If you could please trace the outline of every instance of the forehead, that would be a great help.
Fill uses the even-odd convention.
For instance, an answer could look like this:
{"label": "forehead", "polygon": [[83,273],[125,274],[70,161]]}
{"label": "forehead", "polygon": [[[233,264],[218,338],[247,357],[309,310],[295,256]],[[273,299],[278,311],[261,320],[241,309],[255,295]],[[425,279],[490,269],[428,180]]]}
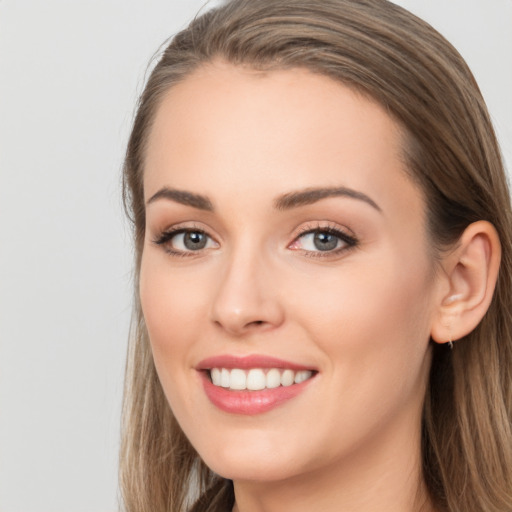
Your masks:
{"label": "forehead", "polygon": [[344,186],[361,190],[366,194],[378,196],[384,202],[404,203],[403,209],[418,204],[419,192],[405,173],[402,155],[402,137],[400,127],[380,105],[361,94],[327,77],[301,69],[261,72],[217,62],[199,69],[168,91],[157,111],[148,142],[144,179],[146,200],[162,186],[170,186],[207,194],[253,194],[257,190],[272,195],[291,189],[319,186]]}

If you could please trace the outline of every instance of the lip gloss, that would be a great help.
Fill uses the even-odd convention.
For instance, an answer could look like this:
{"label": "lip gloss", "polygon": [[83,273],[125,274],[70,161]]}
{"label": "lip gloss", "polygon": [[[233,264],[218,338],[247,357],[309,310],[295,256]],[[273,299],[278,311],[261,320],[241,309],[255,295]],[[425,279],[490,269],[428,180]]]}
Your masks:
{"label": "lip gloss", "polygon": [[201,372],[204,390],[208,398],[215,406],[224,411],[233,414],[254,415],[263,413],[271,410],[283,403],[293,398],[302,392],[312,379],[312,378],[299,384],[294,384],[290,386],[281,386],[276,388],[257,391],[235,391],[213,385],[205,372]]}
{"label": "lip gloss", "polygon": [[224,411],[232,414],[253,415],[260,414],[271,410],[302,393],[313,379],[315,375],[302,382],[286,386],[281,385],[277,387],[258,390],[234,390],[214,385],[210,379],[208,373],[212,368],[235,369],[242,369],[247,370],[255,368],[265,370],[274,369],[299,371],[308,370],[317,373],[314,368],[272,357],[261,355],[252,355],[243,357],[228,355],[221,355],[202,360],[195,369],[200,373],[204,390],[208,398],[215,406]]}

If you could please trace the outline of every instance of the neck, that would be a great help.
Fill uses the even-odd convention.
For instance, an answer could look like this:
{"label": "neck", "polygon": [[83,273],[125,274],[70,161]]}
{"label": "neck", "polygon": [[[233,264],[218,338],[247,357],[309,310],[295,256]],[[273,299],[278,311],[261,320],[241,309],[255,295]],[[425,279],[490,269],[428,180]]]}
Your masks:
{"label": "neck", "polygon": [[340,463],[291,477],[283,481],[271,482],[258,482],[234,481],[236,503],[233,512],[279,512],[291,510],[295,512],[309,512],[313,510],[321,510],[325,512],[373,512],[377,510],[381,512],[434,512],[423,482],[421,469],[420,428],[415,439],[411,439],[410,433],[396,431],[379,433],[378,439],[349,455]]}

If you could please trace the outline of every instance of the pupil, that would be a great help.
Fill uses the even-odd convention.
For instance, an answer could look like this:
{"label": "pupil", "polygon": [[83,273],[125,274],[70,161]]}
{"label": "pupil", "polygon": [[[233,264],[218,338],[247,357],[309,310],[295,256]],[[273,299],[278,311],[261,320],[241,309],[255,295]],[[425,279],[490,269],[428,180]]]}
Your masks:
{"label": "pupil", "polygon": [[321,251],[326,251],[335,249],[337,245],[338,241],[337,237],[328,233],[324,232],[319,232],[314,235],[314,244],[317,249]]}
{"label": "pupil", "polygon": [[204,248],[206,245],[206,237],[204,233],[198,232],[189,232],[185,233],[184,240],[184,244],[187,249],[194,250],[198,250]]}

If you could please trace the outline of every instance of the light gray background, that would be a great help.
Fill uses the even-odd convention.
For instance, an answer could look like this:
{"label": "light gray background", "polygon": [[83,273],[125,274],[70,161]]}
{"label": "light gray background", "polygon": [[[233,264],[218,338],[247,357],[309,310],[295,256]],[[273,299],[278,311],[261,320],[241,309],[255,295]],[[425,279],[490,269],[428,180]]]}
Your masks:
{"label": "light gray background", "polygon": [[[204,0],[81,0],[0,0],[0,512],[114,512],[117,508],[117,459],[120,403],[131,298],[131,260],[129,228],[123,217],[120,198],[120,167],[137,93],[141,91],[146,65],[162,41],[185,25],[201,6]],[[402,0],[398,2],[429,21],[453,42],[473,69],[491,111],[510,170],[512,154],[512,0]]]}

